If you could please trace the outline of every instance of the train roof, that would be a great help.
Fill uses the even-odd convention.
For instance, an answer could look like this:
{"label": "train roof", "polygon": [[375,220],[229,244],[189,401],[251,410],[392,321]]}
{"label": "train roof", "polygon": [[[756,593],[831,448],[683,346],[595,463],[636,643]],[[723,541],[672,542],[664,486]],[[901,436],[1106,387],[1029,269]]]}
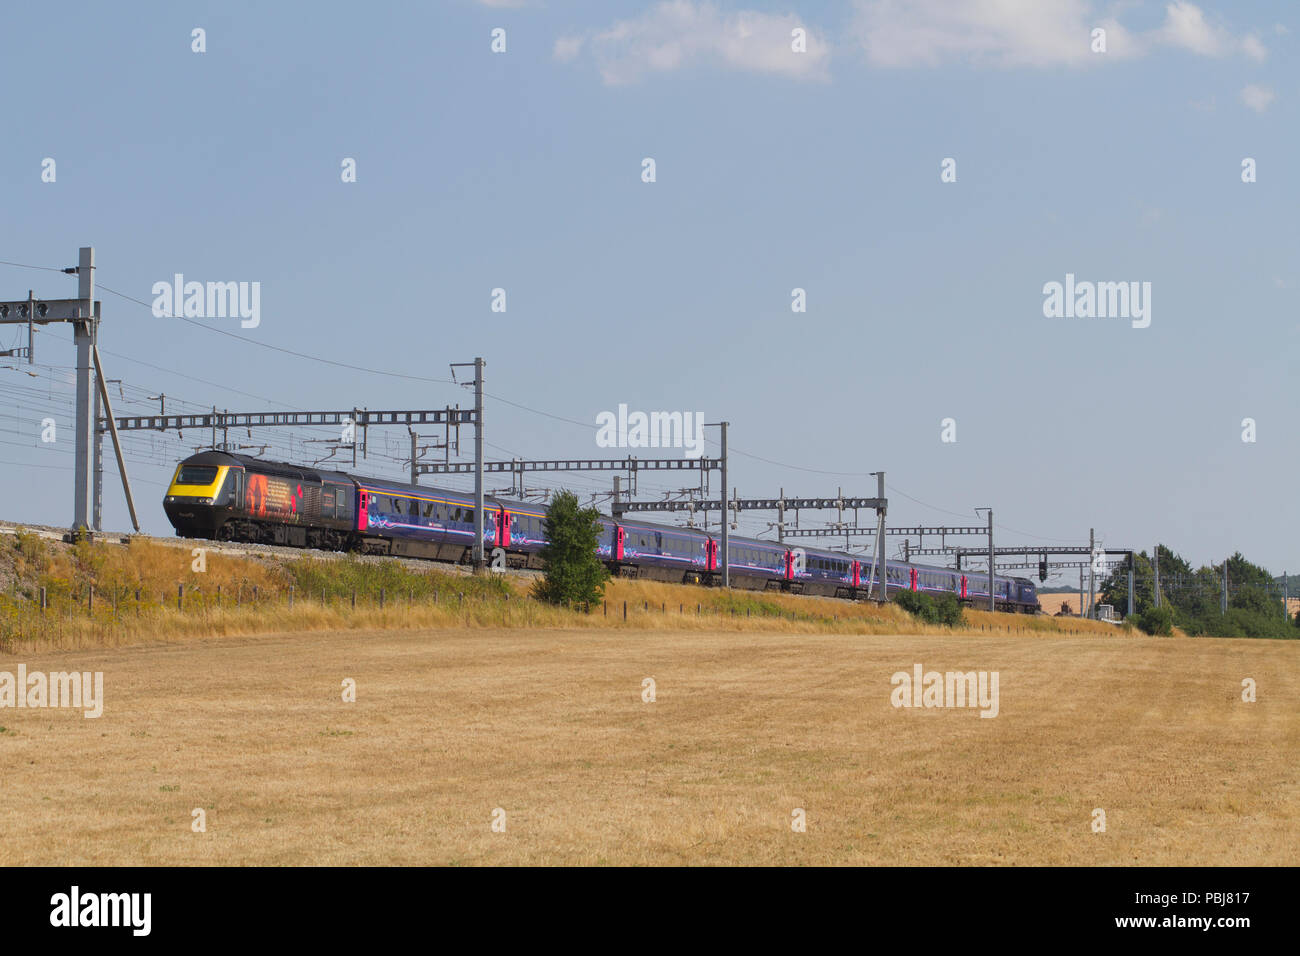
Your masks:
{"label": "train roof", "polygon": [[350,482],[354,479],[346,473],[320,469],[283,462],[270,461],[236,453],[217,451],[205,451],[194,454],[183,460],[180,464],[229,466],[237,465],[258,470],[265,473],[298,479],[332,480],[346,482]]}

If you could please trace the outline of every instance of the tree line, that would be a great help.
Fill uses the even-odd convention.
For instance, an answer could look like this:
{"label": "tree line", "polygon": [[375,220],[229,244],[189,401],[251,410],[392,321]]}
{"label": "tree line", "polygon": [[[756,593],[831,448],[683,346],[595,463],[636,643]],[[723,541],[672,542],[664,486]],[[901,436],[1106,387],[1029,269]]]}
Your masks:
{"label": "tree line", "polygon": [[[1129,620],[1147,633],[1168,635],[1175,626],[1192,636],[1300,638],[1300,612],[1293,618],[1287,614],[1281,589],[1268,570],[1250,562],[1238,552],[1222,563],[1194,568],[1181,556],[1161,544],[1158,553],[1160,580],[1160,607],[1155,606],[1155,576],[1151,556],[1144,552],[1134,554],[1134,613]],[[1117,568],[1102,582],[1100,602],[1123,608],[1128,604],[1127,568]],[[1228,583],[1226,612],[1222,607],[1224,569],[1226,565]]]}

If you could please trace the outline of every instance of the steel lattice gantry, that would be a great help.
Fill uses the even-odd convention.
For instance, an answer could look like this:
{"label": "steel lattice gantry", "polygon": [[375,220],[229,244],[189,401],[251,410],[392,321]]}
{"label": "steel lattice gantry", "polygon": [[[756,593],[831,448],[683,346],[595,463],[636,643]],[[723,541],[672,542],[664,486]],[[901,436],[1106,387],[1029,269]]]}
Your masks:
{"label": "steel lattice gantry", "polygon": [[[289,426],[354,425],[358,427],[385,425],[444,424],[475,424],[474,411],[467,409],[405,410],[401,411],[372,411],[364,409],[337,411],[239,412],[217,411],[196,414],[117,417],[116,421],[118,430],[150,430],[217,429]],[[471,462],[468,467],[471,472],[474,466]]]}
{"label": "steel lattice gantry", "polygon": [[[635,457],[623,459],[569,459],[500,461],[484,462],[483,469],[485,473],[560,472],[571,471],[624,471],[635,472],[641,470],[712,470],[720,467],[720,460],[707,458],[689,459],[640,459]],[[475,472],[474,463],[417,464],[417,472],[421,474],[465,474]]]}

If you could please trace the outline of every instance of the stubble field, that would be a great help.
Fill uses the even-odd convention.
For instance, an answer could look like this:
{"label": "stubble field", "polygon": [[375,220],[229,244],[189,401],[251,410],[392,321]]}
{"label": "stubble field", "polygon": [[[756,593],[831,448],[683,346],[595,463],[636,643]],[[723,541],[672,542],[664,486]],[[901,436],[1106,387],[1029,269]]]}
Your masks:
{"label": "stubble field", "polygon": [[[702,630],[555,630],[442,628],[406,631],[339,631],[214,639],[174,644],[0,656],[0,671],[103,671],[105,704],[98,720],[67,710],[0,710],[0,864],[1119,864],[1294,865],[1300,862],[1300,675],[1294,642],[1053,635],[725,633]],[[891,707],[891,674],[924,669],[999,672],[999,716],[985,720],[973,709]],[[1242,678],[1256,681],[1258,701],[1242,701]],[[344,703],[342,683],[356,680],[356,703]],[[192,832],[194,809],[206,814],[206,833]],[[1094,809],[1105,810],[1106,832],[1093,832]],[[794,810],[804,810],[806,832],[791,829]],[[644,679],[654,679],[655,701],[643,701]]]}

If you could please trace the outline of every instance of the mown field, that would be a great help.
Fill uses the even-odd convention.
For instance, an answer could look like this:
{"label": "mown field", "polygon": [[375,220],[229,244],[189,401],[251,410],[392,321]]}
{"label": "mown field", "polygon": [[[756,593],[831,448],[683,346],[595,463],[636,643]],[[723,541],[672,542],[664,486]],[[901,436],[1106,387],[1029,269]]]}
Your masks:
{"label": "mown field", "polygon": [[[982,632],[883,634],[800,631],[771,618],[769,631],[670,625],[662,611],[655,626],[361,629],[200,638],[0,655],[0,670],[100,670],[106,699],[98,720],[64,710],[0,710],[4,797],[0,804],[0,864],[1300,864],[1300,671],[1293,642]],[[890,675],[919,663],[927,669],[999,671],[1000,715],[986,720],[970,709],[895,709],[890,702]],[[1257,702],[1241,701],[1242,678],[1257,682]],[[195,808],[206,811],[206,833],[190,829]],[[806,811],[806,833],[790,828],[795,809]],[[341,699],[344,680],[355,680],[355,704]],[[1106,811],[1106,832],[1091,829],[1097,808]],[[655,701],[643,702],[644,679],[655,680]],[[504,811],[504,833],[492,829],[496,810]]]}

